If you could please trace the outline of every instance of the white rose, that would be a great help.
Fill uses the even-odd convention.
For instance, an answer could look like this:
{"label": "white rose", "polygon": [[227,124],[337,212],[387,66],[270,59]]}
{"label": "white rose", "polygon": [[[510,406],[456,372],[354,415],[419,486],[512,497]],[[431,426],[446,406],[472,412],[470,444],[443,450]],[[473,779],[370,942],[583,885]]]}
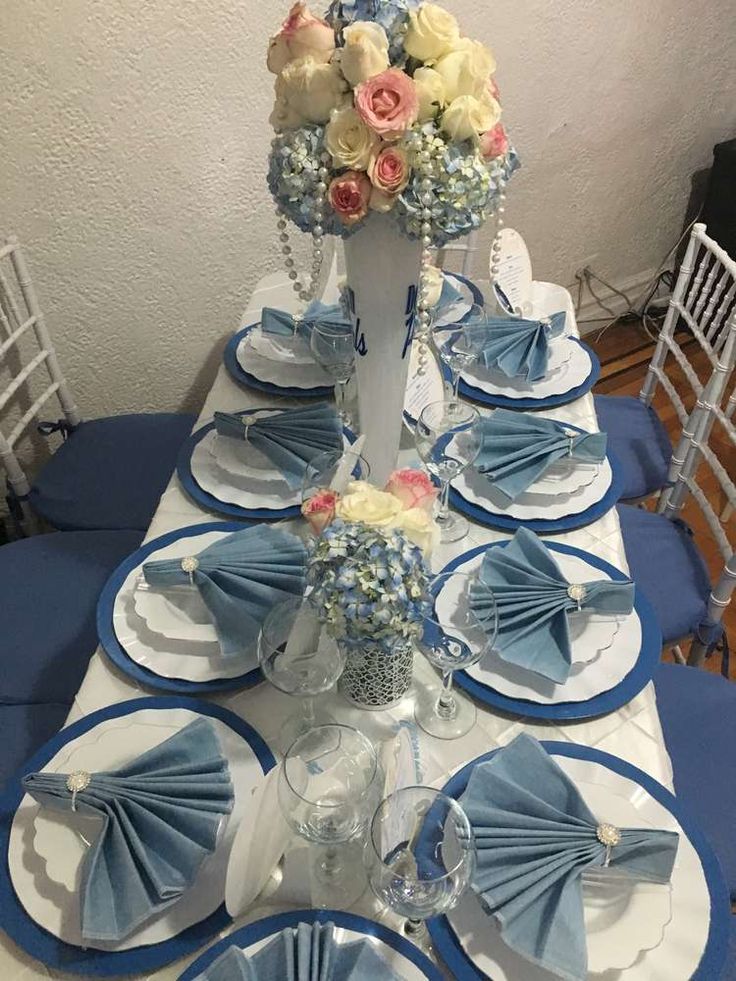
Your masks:
{"label": "white rose", "polygon": [[343,30],[344,46],[340,53],[340,63],[343,75],[353,87],[380,73],[389,67],[389,47],[387,35],[383,27],[376,23],[357,21]]}
{"label": "white rose", "polygon": [[374,527],[391,528],[397,516],[401,510],[401,502],[391,494],[381,491],[364,481],[355,481],[348,485],[347,492],[338,502],[336,508],[336,516],[347,522],[365,523]]}
{"label": "white rose", "polygon": [[461,142],[472,138],[477,140],[480,135],[493,127],[498,120],[493,108],[487,102],[470,95],[463,95],[455,99],[444,112],[441,123],[441,129],[455,142]]}
{"label": "white rose", "polygon": [[460,37],[458,24],[456,18],[442,7],[432,3],[426,3],[409,13],[409,25],[404,44],[405,51],[411,56],[423,62],[435,60],[454,48]]}
{"label": "white rose", "polygon": [[434,118],[437,114],[439,109],[443,108],[447,102],[445,81],[441,75],[432,68],[423,67],[416,70],[413,77],[419,100],[419,122],[425,122]]}
{"label": "white rose", "polygon": [[277,106],[281,103],[285,108],[279,114],[291,120],[286,128],[308,122],[317,123],[327,123],[333,110],[343,107],[349,99],[346,83],[335,65],[316,62],[312,57],[306,57],[290,62],[276,80],[276,90]]}
{"label": "white rose", "polygon": [[396,195],[389,194],[373,186],[371,193],[369,204],[369,208],[380,213],[389,213],[393,208],[397,199]]}
{"label": "white rose", "polygon": [[488,85],[488,80],[495,68],[495,62],[490,52],[481,43],[462,38],[461,45],[442,57],[435,65],[435,69],[444,81],[447,101],[451,102],[459,96],[468,95],[479,97]]}
{"label": "white rose", "polygon": [[329,62],[335,50],[335,33],[328,23],[312,14],[303,0],[299,0],[293,6],[280,32],[271,39],[268,50],[267,61],[268,70],[279,75],[290,61],[309,56],[320,62]]}
{"label": "white rose", "polygon": [[426,307],[431,308],[435,307],[440,299],[444,283],[444,277],[440,269],[435,266],[426,266],[423,274],[422,285],[423,296]]}
{"label": "white rose", "polygon": [[433,518],[422,508],[412,508],[399,513],[391,527],[400,531],[415,545],[421,549],[425,556],[430,556],[439,541],[439,528]]}
{"label": "white rose", "polygon": [[350,107],[333,111],[325,132],[325,146],[332,156],[334,167],[361,170],[367,170],[373,153],[380,141],[379,137],[367,126],[354,108]]}

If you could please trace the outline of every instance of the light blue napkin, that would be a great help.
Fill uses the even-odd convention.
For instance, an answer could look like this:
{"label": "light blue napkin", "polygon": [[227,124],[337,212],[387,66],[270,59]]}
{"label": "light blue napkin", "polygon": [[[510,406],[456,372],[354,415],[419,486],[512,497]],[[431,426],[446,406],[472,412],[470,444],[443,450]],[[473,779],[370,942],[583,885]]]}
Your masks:
{"label": "light blue napkin", "polygon": [[[460,801],[474,830],[478,860],[471,886],[498,923],[505,942],[519,954],[567,981],[583,981],[588,973],[581,876],[586,869],[609,866],[636,879],[664,884],[670,880],[679,842],[677,832],[643,829],[616,829],[607,823],[607,814],[592,814],[573,782],[535,739],[523,733],[489,760],[475,767]],[[600,839],[612,843],[609,850]]]}
{"label": "light blue napkin", "polygon": [[[534,533],[522,527],[506,546],[491,547],[485,553],[479,577],[492,591],[498,615],[497,653],[504,660],[542,675],[559,684],[566,682],[570,672],[571,650],[567,614],[574,609],[613,615],[625,615],[633,612],[634,584],[631,580],[599,580],[582,584],[572,584],[564,577],[552,554]],[[470,605],[481,622],[493,622],[493,610],[489,610],[485,591],[470,586]]]}
{"label": "light blue napkin", "polygon": [[[99,815],[102,819],[101,831],[87,852],[82,867],[80,887],[81,895],[82,936],[87,941],[119,941],[155,915],[178,900],[192,884],[203,862],[215,849],[222,818],[233,809],[233,791],[229,770],[212,724],[201,717],[130,763],[112,772],[64,774],[41,772],[23,777],[24,790],[43,805],[58,811],[76,810],[82,815]],[[74,795],[72,778],[78,779],[79,790]]]}
{"label": "light blue napkin", "polygon": [[143,575],[150,586],[165,588],[192,583],[197,587],[204,603],[211,615],[223,657],[240,656],[253,649],[265,617],[275,604],[290,597],[303,595],[305,587],[306,549],[300,538],[281,529],[260,524],[229,535],[195,555],[182,559],[158,560],[143,564]]}
{"label": "light blue napkin", "polygon": [[441,293],[435,308],[436,315],[442,316],[443,312],[456,305],[464,302],[464,298],[462,294],[452,283],[447,276],[443,274],[443,283]]}
{"label": "light blue napkin", "polygon": [[346,331],[352,334],[352,324],[340,305],[329,305],[323,304],[319,301],[313,301],[301,316],[297,317],[279,309],[268,307],[264,307],[261,314],[261,328],[264,334],[283,336],[292,336],[295,332],[308,341],[315,323],[319,322],[329,324],[333,326],[344,326]]}
{"label": "light blue napkin", "polygon": [[330,922],[325,924],[313,924],[299,923],[296,928],[286,928],[266,945],[252,955],[247,955],[238,947],[232,946],[194,981],[400,981],[400,977],[392,971],[369,939],[337,944],[334,939],[334,924]]}
{"label": "light blue napkin", "polygon": [[214,418],[216,430],[219,435],[240,440],[247,440],[257,449],[266,455],[282,474],[291,488],[300,488],[308,464],[321,453],[341,451],[343,446],[342,424],[336,410],[325,402],[317,405],[287,410],[252,422],[249,415],[216,412]]}
{"label": "light blue napkin", "polygon": [[553,420],[498,408],[491,415],[480,419],[481,450],[474,466],[488,477],[492,484],[513,500],[525,491],[554,463],[567,457],[586,462],[601,462],[606,458],[607,434],[579,432]]}
{"label": "light blue napkin", "polygon": [[549,356],[549,340],[562,334],[565,330],[566,314],[561,311],[544,320],[531,320],[520,318],[487,317],[482,323],[475,322],[466,328],[466,334],[477,353],[478,360],[489,369],[498,369],[508,378],[522,377],[530,383],[544,378],[547,372]]}

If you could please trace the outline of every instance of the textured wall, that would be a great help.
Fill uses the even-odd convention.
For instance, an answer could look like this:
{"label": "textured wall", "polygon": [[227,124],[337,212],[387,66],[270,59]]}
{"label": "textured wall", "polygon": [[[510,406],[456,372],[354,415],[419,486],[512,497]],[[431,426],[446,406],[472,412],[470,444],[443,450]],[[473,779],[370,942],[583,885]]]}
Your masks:
{"label": "textured wall", "polygon": [[[264,183],[272,79],[262,66],[267,37],[285,12],[286,0],[2,0],[0,7],[0,160],[0,232],[16,232],[28,246],[33,270],[63,364],[84,414],[197,405],[214,371],[225,335],[234,327],[256,278],[276,267],[274,222]],[[708,164],[712,144],[734,132],[733,0],[614,0],[446,0],[470,34],[484,39],[495,49],[507,121],[525,164],[510,191],[508,218],[530,241],[538,277],[569,283],[580,262],[597,253],[596,269],[608,277],[625,278],[655,266],[679,231],[693,171]]]}

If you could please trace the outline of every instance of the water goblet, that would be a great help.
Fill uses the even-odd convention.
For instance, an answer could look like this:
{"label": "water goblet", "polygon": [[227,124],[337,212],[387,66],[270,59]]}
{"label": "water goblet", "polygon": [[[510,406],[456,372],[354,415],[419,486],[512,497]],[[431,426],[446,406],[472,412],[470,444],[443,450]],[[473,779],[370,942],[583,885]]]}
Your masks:
{"label": "water goblet", "polygon": [[433,343],[442,362],[449,368],[452,378],[452,392],[454,400],[458,398],[458,394],[461,372],[475,363],[478,351],[477,341],[472,332],[472,327],[482,324],[486,315],[483,307],[474,303],[462,321],[450,324],[435,319],[431,327],[431,335]]}
{"label": "water goblet", "polygon": [[366,845],[365,857],[371,889],[382,903],[406,919],[403,928],[405,934],[420,945],[428,944],[426,924],[428,918],[446,913],[456,905],[469,885],[475,868],[475,845],[472,829],[466,814],[458,802],[432,787],[411,786],[395,791],[381,802],[372,820]]}
{"label": "water goblet", "polygon": [[[498,619],[496,605],[492,590],[478,576],[460,572],[446,572],[437,576],[429,586],[433,602],[429,612],[425,614],[423,635],[418,646],[428,661],[442,673],[442,686],[439,696],[434,690],[419,698],[415,707],[415,718],[419,726],[429,734],[442,739],[454,739],[464,735],[475,725],[477,710],[470,700],[458,696],[452,689],[454,671],[467,668],[478,662],[485,653],[493,648],[498,630]],[[471,588],[483,605],[483,622],[477,617],[470,604]]]}
{"label": "water goblet", "polygon": [[335,398],[338,411],[344,425],[350,427],[352,422],[346,407],[346,387],[353,373],[355,356],[353,331],[347,324],[318,321],[313,324],[310,337],[310,349],[316,360],[335,382]]}
{"label": "water goblet", "polygon": [[349,905],[362,895],[366,882],[344,863],[347,843],[360,841],[381,797],[383,780],[374,747],[365,735],[350,726],[333,724],[317,727],[297,738],[285,755],[279,778],[278,792],[280,805],[287,822],[296,834],[318,848],[313,854],[312,874],[325,896],[325,905]]}
{"label": "water goblet", "polygon": [[439,509],[436,519],[440,529],[442,543],[451,543],[459,540],[467,534],[468,524],[464,518],[450,511],[448,502],[450,482],[472,465],[481,450],[480,417],[478,411],[467,403],[453,399],[428,404],[423,408],[415,428],[415,440],[418,453],[429,473],[439,479],[441,489]]}
{"label": "water goblet", "polygon": [[[316,495],[326,491],[334,491],[339,494],[344,493],[348,483],[353,480],[368,481],[370,476],[370,466],[364,458],[351,450],[339,451],[330,450],[316,456],[307,464],[302,483],[302,506],[306,505]],[[324,519],[328,524],[329,512]]]}
{"label": "water goblet", "polygon": [[345,667],[345,652],[327,632],[318,619],[317,611],[303,597],[292,597],[272,607],[263,623],[258,639],[258,657],[263,674],[278,691],[303,699],[303,711],[288,720],[281,729],[279,743],[282,750],[287,749],[298,736],[320,725],[335,721],[327,713],[315,711],[314,697],[331,689],[339,679]]}

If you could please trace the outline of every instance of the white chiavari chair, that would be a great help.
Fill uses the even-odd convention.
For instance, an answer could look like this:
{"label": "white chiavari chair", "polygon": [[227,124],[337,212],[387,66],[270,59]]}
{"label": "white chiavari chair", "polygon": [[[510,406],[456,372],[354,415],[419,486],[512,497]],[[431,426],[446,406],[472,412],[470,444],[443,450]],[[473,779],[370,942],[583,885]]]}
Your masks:
{"label": "white chiavari chair", "polygon": [[[450,272],[458,272],[466,278],[470,278],[473,271],[474,260],[479,251],[478,238],[478,231],[474,230],[464,239],[448,243],[438,250],[436,262],[439,267]],[[454,267],[459,264],[459,268]]]}

